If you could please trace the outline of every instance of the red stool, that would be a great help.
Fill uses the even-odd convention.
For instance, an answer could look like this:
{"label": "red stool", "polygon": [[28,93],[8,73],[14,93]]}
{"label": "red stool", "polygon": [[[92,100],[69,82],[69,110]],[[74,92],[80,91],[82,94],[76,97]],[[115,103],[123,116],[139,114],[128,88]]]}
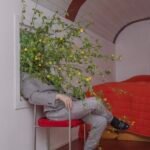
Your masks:
{"label": "red stool", "polygon": [[[71,132],[71,128],[79,126],[85,123],[81,120],[80,119],[72,120],[71,119],[70,111],[69,110],[69,115],[68,120],[59,121],[51,120],[48,119],[44,117],[37,119],[36,114],[36,105],[34,105],[34,150],[36,150],[36,128],[39,127],[43,128],[58,127],[68,127],[69,145],[69,150],[71,150],[71,141],[72,143],[71,138],[72,140]],[[84,142],[85,140],[85,125],[84,127]],[[48,134],[48,142],[49,140],[49,132]],[[49,148],[49,144],[48,143],[48,148]],[[47,149],[49,150],[51,149]]]}

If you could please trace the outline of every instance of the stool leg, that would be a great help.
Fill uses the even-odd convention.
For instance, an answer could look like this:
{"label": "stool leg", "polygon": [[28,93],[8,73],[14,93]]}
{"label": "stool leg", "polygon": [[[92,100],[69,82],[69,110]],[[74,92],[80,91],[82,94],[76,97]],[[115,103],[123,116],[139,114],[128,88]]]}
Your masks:
{"label": "stool leg", "polygon": [[86,125],[85,124],[83,125],[84,129],[84,144],[86,140]]}
{"label": "stool leg", "polygon": [[36,150],[36,126],[34,126],[34,133],[33,137],[34,135],[34,141],[33,139],[34,145],[34,150]]}
{"label": "stool leg", "polygon": [[50,130],[51,129],[47,128],[47,142],[48,150],[50,150]]}
{"label": "stool leg", "polygon": [[34,105],[34,111],[33,109],[34,113],[34,117],[33,120],[34,118],[34,123],[33,128],[34,126],[33,132],[34,132],[33,134],[34,138],[33,136],[34,139],[33,140],[34,144],[33,142],[34,146],[34,150],[36,150],[36,126],[37,128],[36,123],[36,114],[37,116],[36,111],[36,105]]}
{"label": "stool leg", "polygon": [[69,135],[69,150],[71,150],[71,144],[72,140],[71,131],[71,113],[69,109],[69,132],[67,133],[69,133],[68,137]]}

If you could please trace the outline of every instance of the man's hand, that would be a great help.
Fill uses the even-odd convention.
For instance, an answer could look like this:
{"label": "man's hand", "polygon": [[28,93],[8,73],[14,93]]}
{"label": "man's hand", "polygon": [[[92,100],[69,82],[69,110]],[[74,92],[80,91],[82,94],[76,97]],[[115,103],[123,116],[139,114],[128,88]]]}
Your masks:
{"label": "man's hand", "polygon": [[64,102],[65,106],[68,110],[71,109],[72,109],[72,100],[69,96],[62,94],[57,94],[56,97],[56,99],[58,99]]}

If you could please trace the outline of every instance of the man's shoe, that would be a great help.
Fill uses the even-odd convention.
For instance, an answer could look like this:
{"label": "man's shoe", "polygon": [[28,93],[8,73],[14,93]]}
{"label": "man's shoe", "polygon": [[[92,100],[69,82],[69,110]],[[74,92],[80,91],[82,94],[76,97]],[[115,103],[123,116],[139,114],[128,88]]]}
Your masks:
{"label": "man's shoe", "polygon": [[129,128],[129,124],[125,123],[127,122],[122,121],[115,117],[113,117],[113,118],[110,124],[112,124],[110,125],[116,129],[121,130],[127,130]]}

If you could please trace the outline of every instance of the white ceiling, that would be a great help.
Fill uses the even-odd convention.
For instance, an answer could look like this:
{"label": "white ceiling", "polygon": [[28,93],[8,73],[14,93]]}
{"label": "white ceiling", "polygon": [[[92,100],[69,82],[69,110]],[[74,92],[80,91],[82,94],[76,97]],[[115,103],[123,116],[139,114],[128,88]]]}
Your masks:
{"label": "white ceiling", "polygon": [[[79,21],[83,23],[88,22],[93,22],[89,29],[93,31],[95,33],[101,36],[110,41],[113,41],[114,38],[117,33],[122,27],[131,22],[136,20],[145,18],[150,17],[150,0],[87,0],[82,6],[79,11],[75,21]],[[63,16],[68,7],[72,0],[39,0],[39,3],[53,11],[59,11],[59,14]]]}

